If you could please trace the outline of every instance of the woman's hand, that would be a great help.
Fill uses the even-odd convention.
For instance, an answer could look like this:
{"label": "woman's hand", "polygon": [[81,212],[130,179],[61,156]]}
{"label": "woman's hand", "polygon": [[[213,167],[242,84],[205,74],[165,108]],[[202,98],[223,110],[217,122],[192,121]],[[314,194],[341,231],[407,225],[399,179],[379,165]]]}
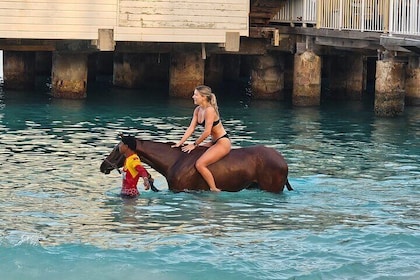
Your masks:
{"label": "woman's hand", "polygon": [[181,146],[183,144],[179,142],[171,146],[171,148],[176,148]]}
{"label": "woman's hand", "polygon": [[194,144],[187,144],[189,145],[182,146],[181,150],[184,152],[190,153],[190,152],[196,148],[196,145]]}

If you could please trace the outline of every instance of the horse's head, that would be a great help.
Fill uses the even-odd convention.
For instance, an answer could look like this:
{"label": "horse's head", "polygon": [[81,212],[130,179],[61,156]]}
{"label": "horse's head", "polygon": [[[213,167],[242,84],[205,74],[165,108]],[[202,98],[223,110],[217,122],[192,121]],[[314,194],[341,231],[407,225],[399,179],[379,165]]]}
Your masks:
{"label": "horse's head", "polygon": [[118,168],[122,167],[124,163],[125,157],[124,155],[120,153],[119,148],[119,144],[114,147],[114,148],[110,154],[105,158],[100,167],[100,171],[103,173],[108,174],[114,169],[116,169],[120,172]]}

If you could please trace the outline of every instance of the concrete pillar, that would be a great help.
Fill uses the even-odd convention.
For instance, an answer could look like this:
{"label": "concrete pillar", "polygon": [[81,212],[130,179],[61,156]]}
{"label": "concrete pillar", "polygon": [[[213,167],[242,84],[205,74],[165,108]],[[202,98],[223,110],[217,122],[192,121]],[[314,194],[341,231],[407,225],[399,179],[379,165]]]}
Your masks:
{"label": "concrete pillar", "polygon": [[208,56],[205,62],[205,84],[209,86],[214,89],[218,88],[223,81],[224,65],[223,66],[222,55],[213,54],[210,56]]}
{"label": "concrete pillar", "polygon": [[253,62],[251,68],[251,87],[254,99],[272,99],[283,100],[284,98],[283,94],[284,84],[284,60],[282,56],[276,56],[268,54],[253,57]]}
{"label": "concrete pillar", "polygon": [[376,64],[375,100],[374,105],[374,111],[377,116],[395,116],[400,114],[404,111],[405,85],[405,70],[404,63],[392,61],[393,60],[379,60]]}
{"label": "concrete pillar", "polygon": [[292,101],[293,105],[298,106],[316,106],[320,105],[321,83],[321,58],[311,51],[305,51],[304,53],[295,55],[294,64],[293,89]]}
{"label": "concrete pillar", "polygon": [[59,98],[80,99],[86,98],[88,68],[88,54],[83,53],[54,52],[52,60],[52,95]]}
{"label": "concrete pillar", "polygon": [[7,89],[15,89],[17,90],[32,89],[35,87],[35,76],[36,78],[35,69],[35,57],[36,59],[35,52],[6,51],[4,51],[3,62],[3,67],[4,83],[3,87]]}
{"label": "concrete pillar", "polygon": [[176,50],[171,54],[171,58],[169,74],[169,92],[170,96],[188,98],[192,96],[195,87],[204,83],[204,77],[205,61],[201,55],[201,51],[189,50]]}
{"label": "concrete pillar", "polygon": [[410,57],[408,65],[406,71],[406,75],[405,96],[405,105],[414,106],[420,106],[420,57]]}
{"label": "concrete pillar", "polygon": [[363,94],[364,78],[364,65],[363,56],[359,54],[348,54],[340,56],[335,56],[332,58],[334,62],[330,64],[330,86],[331,94],[333,98],[344,98],[354,100],[360,100]]}

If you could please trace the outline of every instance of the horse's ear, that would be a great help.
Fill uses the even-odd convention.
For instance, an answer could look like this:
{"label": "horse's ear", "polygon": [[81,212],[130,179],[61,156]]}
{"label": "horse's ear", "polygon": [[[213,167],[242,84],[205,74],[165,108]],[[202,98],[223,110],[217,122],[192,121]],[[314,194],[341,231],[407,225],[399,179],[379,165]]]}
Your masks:
{"label": "horse's ear", "polygon": [[124,135],[121,131],[119,134],[118,132],[118,136],[121,140],[124,136]]}

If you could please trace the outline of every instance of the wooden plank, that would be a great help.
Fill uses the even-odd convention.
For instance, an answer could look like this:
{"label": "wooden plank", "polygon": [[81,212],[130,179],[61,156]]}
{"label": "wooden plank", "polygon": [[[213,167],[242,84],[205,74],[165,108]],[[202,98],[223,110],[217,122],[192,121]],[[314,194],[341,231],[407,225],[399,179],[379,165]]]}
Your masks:
{"label": "wooden plank", "polygon": [[[3,38],[20,38],[59,39],[97,39],[98,35],[98,27],[93,26],[88,28],[86,25],[76,25],[72,24],[62,25],[55,25],[53,29],[50,24],[46,24],[33,26],[29,25],[21,25],[17,26],[13,24],[7,23],[0,23],[0,27],[1,33]],[[105,26],[100,28],[108,28]],[[81,37],[73,35],[76,34]],[[74,34],[70,36],[69,34]]]}
{"label": "wooden plank", "polygon": [[56,49],[55,45],[4,45],[0,44],[0,49],[4,51],[52,51],[56,50]]}
{"label": "wooden plank", "polygon": [[154,29],[164,28],[168,29],[175,28],[175,29],[180,28],[188,30],[192,28],[195,29],[207,29],[206,33],[209,32],[208,29],[216,29],[214,30],[221,29],[227,30],[236,29],[247,29],[248,25],[247,23],[228,23],[224,22],[220,23],[216,22],[208,23],[210,22],[199,23],[195,22],[175,21],[125,21],[119,20],[119,27],[146,28],[156,28]]}
{"label": "wooden plank", "polygon": [[206,9],[196,9],[188,8],[182,9],[158,8],[160,9],[154,8],[128,8],[124,7],[119,9],[119,14],[134,14],[143,15],[174,16],[178,15],[189,16],[195,16],[200,17],[211,16],[206,20],[211,20],[212,16],[237,17],[248,17],[248,11],[243,9],[233,10]]}
{"label": "wooden plank", "polygon": [[[201,29],[195,28],[187,29],[179,28],[181,29],[151,28],[147,28],[139,29],[141,28],[120,27],[116,27],[115,32],[116,33],[120,33],[120,32],[128,34],[135,34],[144,33],[144,34],[148,33],[153,34],[151,33],[158,34],[171,34],[169,33],[185,35],[192,34],[198,34],[199,36],[204,35],[211,35],[207,29]],[[246,36],[248,32],[248,30],[240,30],[234,29],[236,30],[232,30],[229,32],[240,32],[241,37],[242,36]],[[223,32],[223,36],[225,36],[226,29],[214,29],[214,32]],[[114,36],[116,36],[115,33]]]}
{"label": "wooden plank", "polygon": [[[65,3],[76,4],[86,4],[86,2],[88,2],[92,4],[101,5],[117,5],[117,0],[88,0],[90,1],[82,0],[29,0],[32,3],[55,3],[59,2],[65,4]],[[15,3],[24,4],[28,2],[28,0],[2,0],[0,2],[0,6],[5,3]]]}
{"label": "wooden plank", "polygon": [[[137,29],[125,27],[118,27],[114,33],[114,37],[115,41],[137,41],[160,42],[194,42],[201,43],[199,42],[210,43],[225,43],[226,29],[213,29],[210,33],[205,29]],[[236,31],[240,33],[241,36],[248,36],[248,30],[231,30],[234,32]]]}
{"label": "wooden plank", "polygon": [[[43,31],[39,31],[35,32],[31,31],[18,31],[15,30],[11,31],[2,31],[1,33],[4,38],[27,39],[58,39],[81,40],[96,40],[98,36],[98,31],[93,32],[89,32],[83,31],[85,32],[70,30],[62,30],[61,32]],[[4,28],[0,24],[0,30]]]}
{"label": "wooden plank", "polygon": [[12,2],[2,1],[0,4],[0,9],[20,11],[31,10],[41,10],[58,11],[56,12],[63,11],[89,11],[93,12],[100,11],[116,11],[117,6],[114,5],[95,3],[85,1],[85,3],[63,3],[55,1],[45,2],[35,2],[31,1],[31,2],[26,1]]}
{"label": "wooden plank", "polygon": [[45,18],[40,18],[36,19],[27,17],[10,17],[4,16],[0,18],[0,23],[6,24],[10,24],[11,27],[16,26],[22,26],[19,28],[24,28],[27,30],[34,30],[47,28],[47,30],[51,30],[51,28],[62,25],[71,25],[77,27],[85,26],[88,28],[91,26],[105,26],[110,27],[114,26],[115,21],[111,19],[107,19],[97,18],[91,21],[86,21],[86,18],[59,18],[55,17]]}
{"label": "wooden plank", "polygon": [[232,5],[238,5],[249,6],[249,0],[231,0],[227,1],[219,0],[184,0],[180,1],[166,0],[119,0],[119,6],[130,6],[135,7],[141,5],[147,5],[152,6],[150,5],[172,6],[176,6],[180,4],[185,4],[197,6],[208,4],[212,4],[215,7],[219,7],[217,6],[225,4]]}
{"label": "wooden plank", "polygon": [[231,11],[238,10],[249,10],[248,6],[241,3],[235,4],[230,2],[218,3],[211,2],[205,3],[187,3],[184,1],[180,2],[155,2],[151,3],[149,2],[135,1],[135,3],[128,5],[124,2],[119,5],[120,9],[135,9],[139,10],[144,9],[151,9],[160,10],[169,9],[173,11],[180,10],[190,9],[195,10],[228,10],[226,11],[233,10]]}
{"label": "wooden plank", "polygon": [[[238,24],[242,24],[247,22],[247,20],[241,17],[231,17],[229,18],[217,16],[212,17],[210,21],[207,17],[197,16],[193,16],[187,17],[180,15],[178,15],[171,17],[156,15],[128,15],[126,21],[131,22],[129,21],[137,22],[135,21],[150,22],[156,22],[160,23],[169,22],[184,22],[187,24],[191,23],[202,24],[225,23]],[[120,19],[120,23],[121,21],[123,19]]]}
{"label": "wooden plank", "polygon": [[152,33],[148,34],[142,34],[144,33],[137,34],[136,40],[133,40],[133,36],[130,34],[119,33],[118,41],[122,41],[155,42],[182,43],[224,43],[225,37],[224,32],[221,34],[215,32],[211,35],[207,34],[206,35],[186,34],[188,35],[182,34],[165,34],[161,35]]}
{"label": "wooden plank", "polygon": [[[19,18],[18,22],[10,23],[13,22],[8,20],[4,22],[0,20],[0,30],[35,31],[33,32],[42,31],[60,32],[64,30],[66,31],[71,28],[76,29],[96,29],[101,28],[110,29],[114,29],[114,25],[107,20],[101,20],[99,19],[95,22],[89,25],[85,24],[83,20],[68,19],[66,20],[54,18],[44,19],[35,23],[32,22],[28,19]],[[247,23],[227,23],[223,22],[217,23],[218,22],[208,23],[207,22],[201,23],[197,22],[173,21],[120,21],[120,27],[130,27],[135,29],[142,28],[148,28],[163,29],[172,28],[192,29],[218,29],[225,30],[238,29],[243,30],[247,29]]]}
{"label": "wooden plank", "polygon": [[106,19],[116,19],[116,13],[107,11],[98,11],[94,13],[87,11],[73,12],[75,11],[63,11],[58,13],[55,11],[47,11],[33,10],[19,11],[16,13],[11,13],[11,10],[0,9],[0,21],[4,21],[3,17],[11,17],[18,18],[20,17],[33,18],[34,21],[40,18],[64,18],[62,19],[71,18],[81,18],[88,19],[93,21],[97,18]]}

